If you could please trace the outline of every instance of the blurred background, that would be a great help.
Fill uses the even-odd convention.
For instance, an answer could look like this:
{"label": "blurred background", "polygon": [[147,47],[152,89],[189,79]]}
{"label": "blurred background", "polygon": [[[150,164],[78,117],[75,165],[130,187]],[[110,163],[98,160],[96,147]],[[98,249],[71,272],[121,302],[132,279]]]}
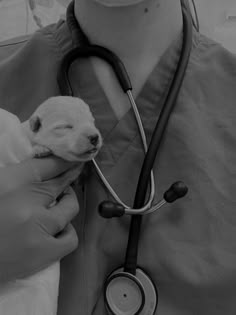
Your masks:
{"label": "blurred background", "polygon": [[[55,22],[59,19],[65,17],[65,11],[70,0],[0,0],[0,41],[9,39],[21,35],[29,34],[42,27]],[[197,9],[200,27],[200,31],[204,34],[223,44],[228,49],[236,53],[236,0],[195,0],[196,9]]]}

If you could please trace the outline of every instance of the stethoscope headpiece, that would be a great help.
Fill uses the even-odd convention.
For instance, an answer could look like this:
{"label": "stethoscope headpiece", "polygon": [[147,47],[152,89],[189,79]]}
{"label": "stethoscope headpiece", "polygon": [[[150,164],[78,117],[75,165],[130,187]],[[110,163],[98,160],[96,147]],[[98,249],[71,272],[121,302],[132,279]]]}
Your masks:
{"label": "stethoscope headpiece", "polygon": [[183,197],[187,194],[188,190],[188,188],[182,181],[178,181],[174,183],[173,183],[168,190],[164,193],[163,198],[160,202],[152,206],[148,210],[141,212],[138,210],[139,212],[137,213],[137,209],[130,209],[132,208],[127,209],[121,204],[117,202],[106,200],[100,203],[98,209],[100,216],[107,219],[115,217],[120,217],[126,214],[133,215],[131,214],[142,214],[140,215],[148,214],[154,212],[160,208],[166,203],[172,203],[178,199]]}

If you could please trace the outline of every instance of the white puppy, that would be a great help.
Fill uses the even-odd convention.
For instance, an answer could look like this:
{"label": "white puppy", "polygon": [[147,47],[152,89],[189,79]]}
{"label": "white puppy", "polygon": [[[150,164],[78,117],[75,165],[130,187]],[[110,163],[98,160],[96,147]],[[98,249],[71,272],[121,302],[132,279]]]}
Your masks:
{"label": "white puppy", "polygon": [[[0,108],[0,166],[3,167],[8,164],[17,163],[25,159],[36,157],[42,157],[53,154],[66,160],[71,161],[85,162],[95,157],[102,145],[102,139],[100,134],[94,123],[94,119],[87,105],[80,98],[58,96],[50,98],[38,107],[29,120],[21,123],[16,116]],[[18,279],[3,286],[0,286],[0,315],[56,315],[57,311],[57,304],[59,277],[59,261],[46,269],[30,277],[23,279]]]}
{"label": "white puppy", "polygon": [[52,97],[38,107],[30,119],[22,124],[24,130],[27,137],[31,141],[33,148],[33,153],[40,157],[52,153],[57,156],[69,161],[87,161],[95,157],[102,144],[100,133],[94,124],[94,119],[87,104],[80,99],[66,96]]}

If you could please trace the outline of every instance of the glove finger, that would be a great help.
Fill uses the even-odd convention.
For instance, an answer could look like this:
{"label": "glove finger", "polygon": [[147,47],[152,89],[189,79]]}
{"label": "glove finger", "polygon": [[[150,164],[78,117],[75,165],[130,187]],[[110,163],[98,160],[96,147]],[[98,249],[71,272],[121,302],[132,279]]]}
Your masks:
{"label": "glove finger", "polygon": [[42,182],[54,178],[63,173],[67,170],[75,166],[75,163],[65,161],[61,159],[57,158],[46,158],[42,159],[29,159],[17,164],[13,164],[6,167],[0,167],[0,190],[1,194],[4,193],[15,190],[23,186],[29,185],[34,182]]}
{"label": "glove finger", "polygon": [[72,224],[68,224],[63,231],[54,238],[54,248],[57,253],[57,260],[59,260],[65,256],[69,254],[77,248],[79,243],[77,234]]}
{"label": "glove finger", "polygon": [[81,171],[81,165],[72,168],[59,176],[55,178],[48,181],[32,184],[30,190],[35,194],[35,198],[39,200],[40,204],[44,205],[45,207],[49,208],[51,203],[57,199],[70,185],[71,183],[77,179]]}
{"label": "glove finger", "polygon": [[79,204],[75,193],[71,187],[68,188],[68,189],[57,204],[49,209],[45,210],[44,214],[40,217],[40,222],[46,232],[51,235],[54,236],[56,235],[65,229],[65,228],[78,213],[79,211]]}
{"label": "glove finger", "polygon": [[24,170],[25,167],[27,172],[27,169],[31,174],[31,178],[29,174],[29,178],[28,183],[35,182],[42,182],[47,181],[58,176],[73,167],[77,165],[78,165],[78,163],[70,162],[64,160],[60,158],[53,156],[55,157],[49,157],[38,159],[31,159],[25,162],[26,163],[22,162],[22,166]]}

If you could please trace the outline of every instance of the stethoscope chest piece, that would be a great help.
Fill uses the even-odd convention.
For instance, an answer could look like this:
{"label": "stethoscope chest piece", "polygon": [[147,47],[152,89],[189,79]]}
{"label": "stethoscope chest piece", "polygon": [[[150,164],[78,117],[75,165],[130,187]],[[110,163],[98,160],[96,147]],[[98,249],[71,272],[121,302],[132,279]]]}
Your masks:
{"label": "stethoscope chest piece", "polygon": [[157,302],[157,293],[155,288],[152,282],[148,276],[140,269],[136,269],[136,275],[131,274],[127,272],[124,272],[122,268],[120,268],[112,273],[108,278],[105,284],[105,302],[109,315],[150,315],[154,314],[156,308]]}

